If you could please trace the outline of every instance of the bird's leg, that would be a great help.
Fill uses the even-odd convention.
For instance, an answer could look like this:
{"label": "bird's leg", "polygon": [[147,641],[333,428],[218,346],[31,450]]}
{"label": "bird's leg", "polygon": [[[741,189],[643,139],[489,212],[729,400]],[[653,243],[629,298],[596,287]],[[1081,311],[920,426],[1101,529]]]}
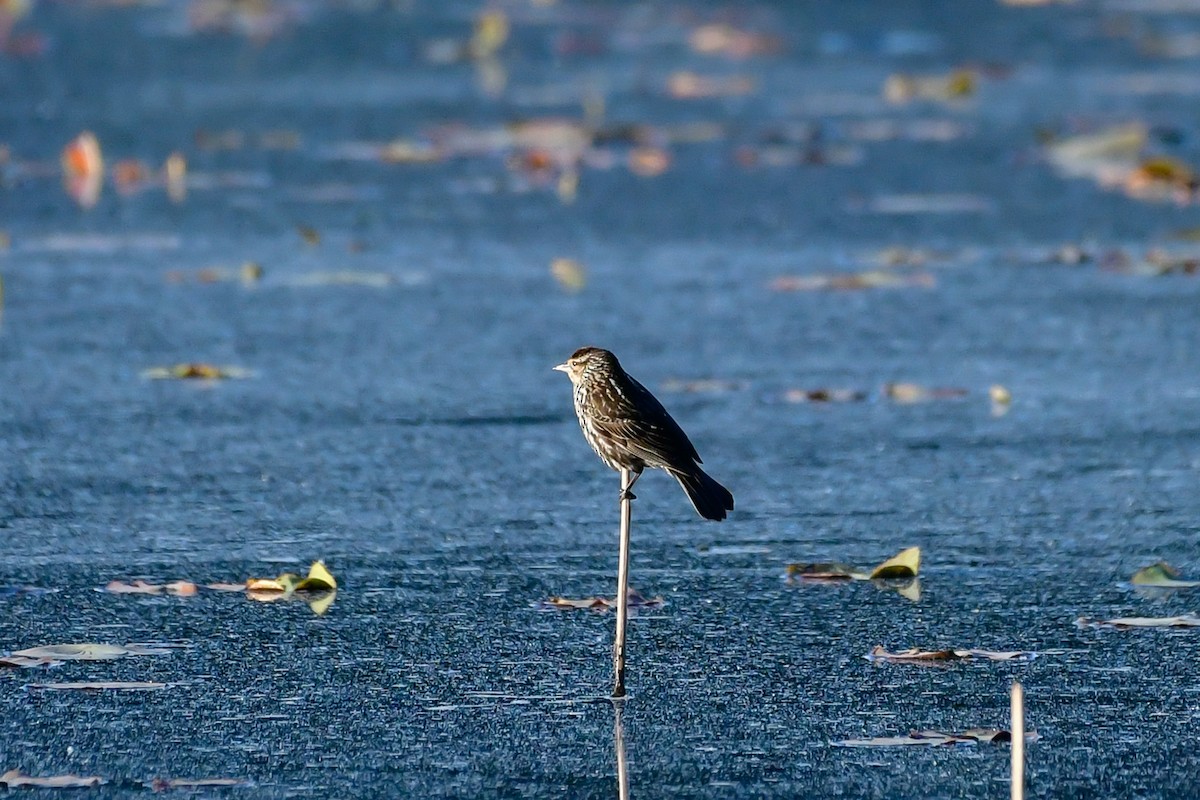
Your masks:
{"label": "bird's leg", "polygon": [[635,495],[631,492],[633,486],[640,477],[642,473],[640,470],[636,471],[632,470],[622,470],[622,477],[628,476],[628,483],[623,482],[622,490],[619,496],[620,501],[637,499]]}

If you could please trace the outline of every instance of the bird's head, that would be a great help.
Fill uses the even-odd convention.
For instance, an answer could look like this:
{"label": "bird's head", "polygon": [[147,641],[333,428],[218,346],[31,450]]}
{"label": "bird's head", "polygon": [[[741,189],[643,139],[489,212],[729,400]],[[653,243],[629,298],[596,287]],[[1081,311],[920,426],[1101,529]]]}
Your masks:
{"label": "bird's head", "polygon": [[565,363],[552,367],[556,370],[565,372],[573,384],[577,384],[589,369],[598,366],[612,367],[617,364],[615,356],[609,351],[594,347],[589,346],[578,349]]}

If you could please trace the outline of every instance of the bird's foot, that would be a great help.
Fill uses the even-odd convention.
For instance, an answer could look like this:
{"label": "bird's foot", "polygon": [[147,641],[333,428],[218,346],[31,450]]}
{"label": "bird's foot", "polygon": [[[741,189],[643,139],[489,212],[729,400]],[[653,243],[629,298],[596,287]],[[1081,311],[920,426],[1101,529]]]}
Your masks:
{"label": "bird's foot", "polygon": [[632,501],[637,499],[637,496],[632,493],[629,489],[623,489],[620,494],[619,498],[622,502],[627,501]]}

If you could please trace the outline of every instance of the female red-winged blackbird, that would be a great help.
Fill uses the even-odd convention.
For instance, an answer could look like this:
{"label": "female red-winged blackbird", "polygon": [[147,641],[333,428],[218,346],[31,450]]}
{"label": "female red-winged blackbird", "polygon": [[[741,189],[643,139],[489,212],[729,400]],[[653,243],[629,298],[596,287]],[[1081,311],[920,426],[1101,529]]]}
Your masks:
{"label": "female red-winged blackbird", "polygon": [[622,496],[634,497],[628,491],[646,467],[663,469],[678,480],[698,513],[706,519],[723,520],[734,507],[733,494],[702,470],[700,457],[684,432],[655,397],[636,380],[627,374],[611,352],[595,347],[585,347],[576,351],[567,362],[553,368],[566,373],[574,386],[574,406],[585,438],[604,463],[614,470],[630,469],[632,477]]}

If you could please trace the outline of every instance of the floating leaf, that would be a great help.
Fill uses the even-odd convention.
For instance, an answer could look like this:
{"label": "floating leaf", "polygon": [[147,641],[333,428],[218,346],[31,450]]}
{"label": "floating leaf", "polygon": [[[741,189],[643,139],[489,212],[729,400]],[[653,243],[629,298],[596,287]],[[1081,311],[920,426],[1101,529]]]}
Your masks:
{"label": "floating leaf", "polygon": [[168,684],[157,682],[118,681],[97,681],[93,682],[32,683],[27,685],[28,689],[54,691],[118,690],[125,691],[156,690],[165,688]]}
{"label": "floating leaf", "polygon": [[1180,572],[1165,561],[1160,561],[1155,564],[1140,569],[1132,576],[1131,581],[1133,585],[1170,588],[1188,588],[1200,586],[1200,581],[1179,580]]}
{"label": "floating leaf", "polygon": [[0,668],[30,668],[55,666],[62,665],[63,661],[45,657],[36,657],[11,655],[9,656],[0,657]]}
{"label": "floating leaf", "polygon": [[163,169],[164,180],[168,197],[173,203],[181,203],[186,199],[187,191],[187,160],[180,152],[174,152],[169,155],[164,164]]}
{"label": "floating leaf", "polygon": [[210,778],[190,779],[168,778],[154,778],[150,785],[153,791],[160,792],[176,789],[186,789],[232,787],[250,785],[246,779],[230,778]]}
{"label": "floating leaf", "polygon": [[[581,599],[572,599],[561,597],[552,597],[542,603],[543,607],[570,609],[589,609],[600,611],[616,608],[616,598],[592,597]],[[631,587],[627,593],[627,606],[630,610],[637,608],[654,608],[661,607],[665,602],[662,597],[646,598],[635,589]]]}
{"label": "floating leaf", "polygon": [[84,131],[66,145],[61,154],[61,161],[66,191],[83,208],[90,208],[96,205],[103,185],[104,163],[99,142],[91,131]]}
{"label": "floating leaf", "polygon": [[305,224],[301,224],[296,226],[297,231],[306,245],[311,247],[315,247],[319,245],[321,241],[321,234],[315,227]]}
{"label": "floating leaf", "polygon": [[279,578],[251,578],[245,583],[244,588],[250,592],[281,594],[291,590],[296,576],[290,573],[286,573]]}
{"label": "floating leaf", "polygon": [[586,270],[580,262],[569,258],[556,258],[551,262],[550,269],[551,274],[563,288],[573,292],[581,291],[586,285],[587,279]]}
{"label": "floating leaf", "polygon": [[882,645],[877,645],[864,657],[871,661],[881,661],[893,663],[915,663],[919,664],[980,659],[994,661],[1031,661],[1039,654],[1031,651],[996,651],[973,649],[922,651],[914,648],[896,652],[889,652]]}
{"label": "floating leaf", "polygon": [[287,285],[295,287],[334,286],[367,286],[375,288],[383,288],[396,283],[396,278],[389,273],[346,270],[341,271],[313,272],[287,279],[281,282]]}
{"label": "floating leaf", "polygon": [[832,388],[834,389],[820,388],[816,389],[789,389],[784,394],[784,401],[791,403],[828,403],[857,402],[867,399],[867,393],[860,390]]}
{"label": "floating leaf", "polygon": [[915,577],[918,573],[920,561],[920,547],[910,547],[879,565],[871,572],[869,577],[873,580],[880,579],[895,579]]}
{"label": "floating leaf", "polygon": [[97,643],[82,643],[80,644],[59,644],[36,647],[13,652],[10,656],[19,656],[28,658],[49,659],[62,661],[97,660],[111,660],[133,656],[165,655],[170,651],[159,645],[150,645],[128,644],[124,647]]}
{"label": "floating leaf", "polygon": [[472,58],[479,60],[486,59],[493,57],[508,39],[510,28],[508,18],[502,11],[496,10],[482,12],[476,20],[473,34],[468,46],[468,50]]}
{"label": "floating leaf", "polygon": [[815,581],[863,580],[868,579],[868,575],[857,570],[850,565],[836,562],[817,563],[793,563],[787,565],[787,577]]}
{"label": "floating leaf", "polygon": [[640,177],[654,177],[662,174],[668,170],[671,164],[671,157],[670,152],[660,147],[650,146],[640,146],[630,150],[627,161],[629,170]]}
{"label": "floating leaf", "polygon": [[37,777],[25,775],[15,769],[0,775],[0,784],[10,788],[28,787],[43,788],[77,788],[98,786],[107,783],[105,779],[93,776],[87,777],[70,774],[64,775],[44,777]]}
{"label": "floating leaf", "polygon": [[1102,620],[1094,618],[1080,617],[1076,624],[1081,627],[1110,627],[1120,630],[1127,630],[1135,628],[1185,628],[1200,627],[1200,616],[1191,613],[1180,616],[1155,618],[1143,617],[1131,617]]}
{"label": "floating leaf", "polygon": [[910,404],[941,400],[962,398],[969,394],[968,389],[956,387],[928,387],[913,383],[899,382],[895,383],[888,383],[883,386],[882,392],[885,397],[899,404]]}
{"label": "floating leaf", "polygon": [[848,291],[883,288],[903,288],[908,287],[931,288],[937,284],[932,274],[921,272],[905,273],[883,270],[871,270],[865,272],[827,275],[781,276],[771,281],[770,288],[774,291]]}
{"label": "floating leaf", "polygon": [[894,74],[888,77],[883,88],[883,96],[886,101],[893,104],[905,104],[917,100],[941,102],[960,101],[976,93],[978,85],[978,76],[974,71],[961,69],[945,75],[919,76],[903,74]]}
{"label": "floating leaf", "polygon": [[702,25],[693,30],[688,39],[689,45],[694,52],[705,55],[721,55],[731,58],[742,59],[752,56],[777,52],[781,47],[781,41],[776,37],[739,30],[727,24],[714,23]]}
{"label": "floating leaf", "polygon": [[240,592],[244,591],[248,588],[246,583],[232,583],[217,582],[213,583],[205,584],[205,588],[216,591],[227,592]]}
{"label": "floating leaf", "polygon": [[243,368],[232,366],[221,366],[199,362],[177,364],[167,367],[154,367],[146,369],[142,373],[143,378],[159,380],[165,379],[186,380],[216,380],[246,378],[252,376],[252,372]]}
{"label": "floating leaf", "polygon": [[329,591],[337,588],[337,583],[335,579],[325,566],[323,561],[318,560],[311,565],[308,575],[293,586],[293,591],[299,592],[310,591]]}
{"label": "floating leaf", "polygon": [[693,393],[717,393],[737,390],[741,388],[741,383],[734,381],[719,379],[706,379],[688,380],[671,378],[663,381],[662,385],[663,391]]}
{"label": "floating leaf", "polygon": [[939,214],[982,213],[990,212],[995,206],[990,198],[980,195],[964,193],[946,193],[944,194],[890,194],[880,195],[867,199],[853,198],[845,204],[848,211],[893,215]]}
{"label": "floating leaf", "polygon": [[[973,745],[981,743],[998,743],[1011,742],[1011,735],[1009,731],[1001,729],[986,729],[981,728],[967,730],[960,733],[948,733],[936,731],[911,731],[907,736],[881,737],[866,739],[855,739],[833,742],[834,746],[853,747],[931,746],[962,745]],[[1033,741],[1039,738],[1036,732],[1028,731],[1025,736],[1026,741]]]}
{"label": "floating leaf", "polygon": [[117,594],[138,594],[157,595],[166,594],[176,596],[194,596],[197,592],[197,586],[193,582],[180,580],[164,584],[152,584],[140,579],[130,583],[116,580],[112,581],[103,588],[105,592]]}
{"label": "floating leaf", "polygon": [[704,76],[688,71],[679,71],[670,75],[667,82],[667,93],[672,97],[678,99],[696,99],[745,95],[752,92],[757,88],[754,79],[744,76],[714,77]]}

